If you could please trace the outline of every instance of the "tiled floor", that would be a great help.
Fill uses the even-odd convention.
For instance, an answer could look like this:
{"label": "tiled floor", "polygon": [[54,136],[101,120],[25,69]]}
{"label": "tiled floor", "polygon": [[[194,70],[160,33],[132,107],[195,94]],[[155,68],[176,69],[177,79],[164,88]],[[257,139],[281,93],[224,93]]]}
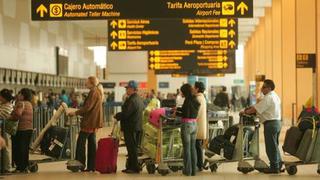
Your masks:
{"label": "tiled floor", "polygon": [[[143,172],[139,174],[131,175],[121,173],[121,169],[123,169],[125,160],[125,156],[126,152],[124,147],[120,148],[118,163],[118,172],[115,174],[84,173],[73,173],[69,172],[66,168],[65,162],[59,162],[51,163],[39,164],[39,172],[26,174],[5,176],[4,179],[21,180],[39,180],[50,179],[54,180],[65,179],[69,180],[90,179],[105,179],[110,178],[118,180],[129,179],[133,180],[138,179],[144,180],[157,179],[178,179],[185,178],[180,171],[170,174],[166,176],[162,176],[157,173],[151,175],[147,173],[145,167]],[[226,164],[222,164],[218,169],[217,173],[212,173],[209,171],[204,171],[199,173],[194,177],[185,177],[191,179],[198,179],[205,180],[209,179],[222,180],[231,180],[235,179],[254,180],[270,180],[268,179],[278,180],[293,179],[306,180],[319,179],[320,175],[317,174],[317,165],[312,165],[298,166],[298,173],[294,176],[290,176],[286,173],[279,175],[267,175],[259,173],[255,171],[245,175],[237,171],[237,163],[230,163]],[[100,137],[104,137],[109,134],[110,128],[100,130],[97,136]],[[262,159],[266,160],[266,156],[264,150],[264,143],[263,138],[260,139],[261,147]],[[285,160],[292,160],[292,157],[288,156],[283,156]],[[282,138],[287,128],[285,126],[282,131]]]}

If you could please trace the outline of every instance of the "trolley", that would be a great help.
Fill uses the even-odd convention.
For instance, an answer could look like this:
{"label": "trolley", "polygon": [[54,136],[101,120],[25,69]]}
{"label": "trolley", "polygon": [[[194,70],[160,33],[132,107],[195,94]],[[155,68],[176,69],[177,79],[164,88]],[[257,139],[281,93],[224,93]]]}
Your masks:
{"label": "trolley", "polygon": [[[297,166],[304,165],[318,165],[317,173],[320,174],[320,161],[318,160],[313,160],[313,158],[309,158],[309,160],[301,161],[284,161],[285,168],[288,174],[291,175],[295,175],[297,172],[298,171]],[[308,148],[308,152],[306,156],[311,156],[309,157],[318,156],[313,154],[313,153],[317,153],[318,150],[320,150],[319,145],[320,147],[320,133],[319,129],[318,129],[313,136],[309,147]],[[319,159],[319,155],[318,158],[316,159]]]}
{"label": "trolley", "polygon": [[[58,124],[62,127],[67,129],[67,136],[66,143],[56,142],[52,142],[55,143],[62,148],[65,152],[66,156],[64,156],[60,153],[59,157],[51,157],[47,156],[46,158],[34,160],[30,160],[28,168],[30,172],[34,173],[38,171],[38,164],[43,163],[63,161],[68,161],[67,165],[67,169],[68,169],[74,172],[78,171],[84,166],[79,162],[74,161],[71,163],[70,159],[73,160],[75,155],[75,149],[76,135],[79,131],[79,119],[77,116],[71,117],[64,116],[67,109],[67,105],[63,103],[56,112],[46,124],[41,125],[41,121],[39,126],[36,127],[36,134],[38,135],[32,144],[30,148],[31,154],[38,155],[43,155],[42,153],[38,148],[46,132],[52,127]],[[64,118],[60,117],[67,117],[68,122],[64,122]],[[69,166],[70,163],[73,168],[70,169]],[[40,130],[39,127],[44,127]]]}
{"label": "trolley", "polygon": [[[252,121],[254,122],[248,123],[243,121],[243,117],[249,115],[242,115],[244,116],[240,116],[239,128],[236,140],[235,148],[234,149],[233,156],[231,160],[228,160],[224,158],[216,159],[210,158],[205,158],[204,167],[204,169],[209,169],[210,167],[211,172],[216,172],[218,168],[219,165],[223,163],[238,162],[238,166],[237,170],[245,174],[246,174],[255,170],[255,169],[261,172],[265,169],[269,167],[268,166],[264,161],[260,159],[259,150],[259,130],[260,126],[258,122]],[[244,134],[244,128],[246,128],[247,127],[252,128],[253,126],[254,130],[254,131],[252,139],[249,143],[249,137],[247,133]],[[247,161],[254,161],[254,165],[253,166]],[[249,145],[250,142],[250,147]]]}
{"label": "trolley", "polygon": [[[157,132],[156,155],[152,157],[145,156],[139,157],[139,163],[141,170],[145,164],[147,170],[149,174],[154,174],[156,171],[163,176],[169,174],[170,170],[174,172],[179,171],[177,170],[182,170],[183,166],[182,152],[183,150],[180,136],[177,136],[177,133],[180,134],[180,130],[181,124],[178,119],[161,116],[159,126]],[[147,154],[151,150],[147,147],[143,147],[143,151]],[[166,141],[164,141],[164,134],[166,134]]]}

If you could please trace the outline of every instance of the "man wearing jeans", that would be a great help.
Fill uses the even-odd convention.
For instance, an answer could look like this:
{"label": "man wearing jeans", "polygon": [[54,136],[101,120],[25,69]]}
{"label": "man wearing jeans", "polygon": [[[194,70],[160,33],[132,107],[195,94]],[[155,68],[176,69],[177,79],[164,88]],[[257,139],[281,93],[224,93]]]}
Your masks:
{"label": "man wearing jeans", "polygon": [[270,162],[270,168],[264,170],[264,173],[269,174],[275,174],[280,173],[282,164],[279,148],[278,149],[279,143],[279,137],[281,129],[281,102],[279,96],[274,92],[275,86],[273,80],[266,79],[260,91],[265,95],[258,103],[251,107],[240,113],[243,114],[252,114],[257,113],[261,121],[264,125],[264,132],[266,151],[268,158]]}

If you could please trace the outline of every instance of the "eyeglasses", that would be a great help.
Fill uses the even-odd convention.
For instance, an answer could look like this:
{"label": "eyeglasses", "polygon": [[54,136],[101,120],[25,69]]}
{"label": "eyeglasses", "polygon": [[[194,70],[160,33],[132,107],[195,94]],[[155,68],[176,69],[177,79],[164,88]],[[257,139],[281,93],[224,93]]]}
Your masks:
{"label": "eyeglasses", "polygon": [[260,87],[263,89],[267,88],[269,87],[264,86]]}

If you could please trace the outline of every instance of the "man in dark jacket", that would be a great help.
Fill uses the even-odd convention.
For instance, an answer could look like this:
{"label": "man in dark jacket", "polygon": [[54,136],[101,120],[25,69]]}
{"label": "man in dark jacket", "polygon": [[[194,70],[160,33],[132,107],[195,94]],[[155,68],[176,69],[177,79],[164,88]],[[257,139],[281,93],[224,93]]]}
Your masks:
{"label": "man in dark jacket", "polygon": [[122,170],[122,172],[127,173],[139,173],[140,169],[138,163],[138,152],[137,152],[140,140],[140,136],[142,129],[142,120],[144,105],[142,98],[137,94],[138,87],[138,83],[135,81],[129,81],[126,87],[126,93],[128,97],[124,103],[122,107],[122,112],[118,113],[115,118],[120,121],[122,130],[124,134],[124,138],[126,146],[128,152],[128,156],[126,169]]}
{"label": "man in dark jacket", "polygon": [[215,105],[220,107],[221,108],[228,108],[228,109],[230,108],[229,99],[227,92],[227,88],[224,86],[222,86],[222,91],[218,94],[217,95],[214,101],[214,103]]}

